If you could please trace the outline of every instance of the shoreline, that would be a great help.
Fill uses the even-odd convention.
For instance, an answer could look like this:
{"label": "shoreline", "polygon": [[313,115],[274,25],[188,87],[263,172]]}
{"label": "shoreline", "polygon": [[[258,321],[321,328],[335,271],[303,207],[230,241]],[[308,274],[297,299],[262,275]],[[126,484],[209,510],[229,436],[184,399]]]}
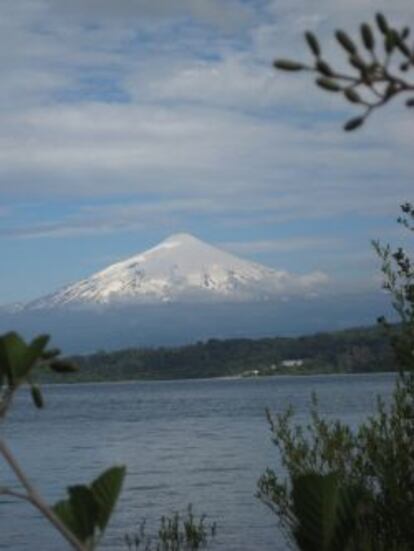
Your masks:
{"label": "shoreline", "polygon": [[396,371],[368,371],[366,372],[351,373],[343,372],[309,373],[294,373],[290,374],[286,373],[275,375],[267,375],[250,377],[246,377],[239,375],[229,376],[182,378],[158,379],[139,379],[113,380],[67,381],[45,382],[39,381],[42,387],[57,386],[92,385],[126,385],[138,383],[140,384],[163,383],[206,382],[215,382],[244,380],[249,381],[265,380],[283,378],[295,378],[302,377],[306,378],[329,377],[346,377],[351,376],[355,377],[371,375],[385,375],[383,376],[397,375]]}

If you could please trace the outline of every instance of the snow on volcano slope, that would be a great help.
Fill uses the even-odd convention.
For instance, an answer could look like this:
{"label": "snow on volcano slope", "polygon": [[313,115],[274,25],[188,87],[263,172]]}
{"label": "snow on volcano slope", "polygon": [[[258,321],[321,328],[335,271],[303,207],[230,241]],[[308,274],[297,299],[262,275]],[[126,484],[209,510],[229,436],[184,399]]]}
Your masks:
{"label": "snow on volcano slope", "polygon": [[326,282],[327,276],[319,271],[303,276],[296,276],[285,271],[277,271],[258,264],[241,259],[208,244],[188,234],[177,234],[171,236],[155,247],[121,262],[116,263],[86,279],[65,287],[52,294],[29,303],[25,308],[32,309],[46,309],[58,307],[143,303],[223,301],[260,301],[278,297],[311,292],[316,287]]}

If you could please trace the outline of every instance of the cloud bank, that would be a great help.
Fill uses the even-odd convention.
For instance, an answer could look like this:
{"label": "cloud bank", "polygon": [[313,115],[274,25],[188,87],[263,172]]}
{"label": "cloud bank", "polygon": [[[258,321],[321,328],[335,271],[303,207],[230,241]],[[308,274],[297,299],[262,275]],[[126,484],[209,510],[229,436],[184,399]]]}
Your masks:
{"label": "cloud bank", "polygon": [[[412,2],[401,0],[393,2],[362,0],[340,4],[322,0],[260,1],[254,2],[206,0],[107,1],[22,0],[0,6],[0,60],[3,80],[0,89],[0,240],[33,243],[33,239],[78,239],[109,235],[146,234],[146,239],[130,242],[131,252],[169,232],[185,229],[215,242],[225,241],[249,255],[266,254],[267,263],[279,268],[281,254],[298,251],[299,243],[304,243],[301,270],[316,268],[311,246],[329,236],[338,246],[331,246],[332,259],[354,247],[356,255],[367,249],[372,225],[391,231],[385,220],[394,218],[398,204],[410,198],[414,173],[412,158],[412,122],[399,102],[375,116],[366,129],[349,137],[340,130],[343,121],[354,113],[352,107],[315,89],[306,77],[275,73],[270,63],[277,56],[308,59],[302,36],[305,29],[316,31],[334,63],[342,63],[342,52],[333,44],[332,33],[338,25],[351,30],[383,8],[393,20],[406,23],[414,13]],[[10,247],[10,271],[4,273],[3,288],[18,294],[12,283],[13,253]],[[286,258],[294,270],[300,261]],[[249,241],[257,242],[256,249],[242,244]],[[327,249],[319,261],[329,262]]]}

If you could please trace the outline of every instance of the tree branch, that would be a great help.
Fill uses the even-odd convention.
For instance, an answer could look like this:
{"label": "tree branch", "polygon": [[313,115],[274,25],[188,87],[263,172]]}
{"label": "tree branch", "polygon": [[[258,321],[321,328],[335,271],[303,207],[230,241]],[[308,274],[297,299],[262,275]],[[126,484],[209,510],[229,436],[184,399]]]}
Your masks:
{"label": "tree branch", "polygon": [[10,450],[4,441],[0,438],[0,453],[8,464],[28,494],[23,494],[10,490],[6,488],[2,488],[1,493],[27,500],[40,511],[43,516],[54,526],[76,551],[86,551],[85,547],[65,525],[61,521],[38,493],[28,479]]}

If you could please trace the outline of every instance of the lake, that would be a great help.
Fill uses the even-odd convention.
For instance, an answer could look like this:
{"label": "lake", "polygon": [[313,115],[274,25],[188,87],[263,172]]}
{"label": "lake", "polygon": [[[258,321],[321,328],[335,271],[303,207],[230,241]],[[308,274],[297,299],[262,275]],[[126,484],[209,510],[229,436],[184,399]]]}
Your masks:
{"label": "lake", "polygon": [[[41,412],[32,407],[26,389],[18,395],[11,415],[2,429],[12,449],[31,478],[50,503],[62,498],[67,485],[91,481],[103,469],[114,464],[126,464],[128,471],[124,489],[101,549],[127,551],[122,538],[126,532],[132,533],[141,520],[147,518],[147,527],[157,526],[161,515],[184,509],[191,501],[195,513],[205,513],[209,520],[217,522],[217,535],[212,548],[222,551],[282,550],[287,548],[272,513],[255,498],[257,480],[267,466],[280,470],[265,415],[265,407],[280,413],[290,404],[294,405],[298,420],[306,420],[312,391],[317,393],[323,413],[346,421],[355,426],[374,410],[376,395],[389,396],[394,378],[392,374],[372,374],[242,379],[229,379],[44,386],[46,406]],[[0,523],[0,549],[58,551],[69,548],[47,523],[26,504],[2,497]],[[14,480],[1,458],[1,485]]]}

